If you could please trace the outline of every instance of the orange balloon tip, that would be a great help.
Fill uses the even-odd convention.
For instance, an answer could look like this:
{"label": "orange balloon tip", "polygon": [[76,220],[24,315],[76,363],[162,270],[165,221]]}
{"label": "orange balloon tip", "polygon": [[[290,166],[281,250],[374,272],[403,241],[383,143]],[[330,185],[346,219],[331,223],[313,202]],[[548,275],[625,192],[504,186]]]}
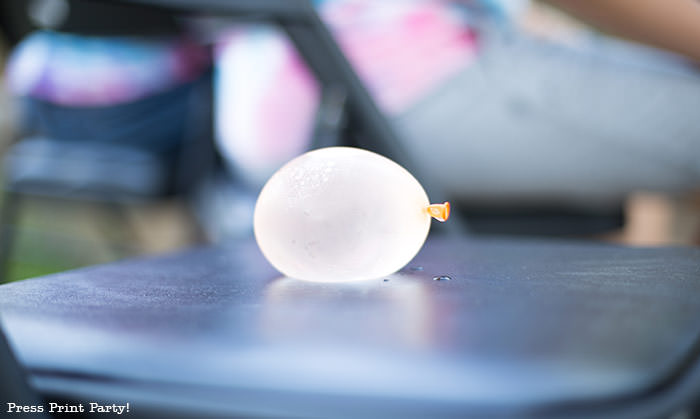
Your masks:
{"label": "orange balloon tip", "polygon": [[450,202],[445,202],[442,204],[430,204],[425,208],[429,215],[437,220],[441,222],[445,222],[449,218],[450,212]]}

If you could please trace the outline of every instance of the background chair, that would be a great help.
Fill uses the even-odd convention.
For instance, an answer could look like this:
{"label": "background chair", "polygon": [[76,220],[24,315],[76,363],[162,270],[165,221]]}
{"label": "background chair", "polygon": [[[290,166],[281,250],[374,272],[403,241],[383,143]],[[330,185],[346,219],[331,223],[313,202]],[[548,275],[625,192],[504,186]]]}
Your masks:
{"label": "background chair", "polygon": [[[25,198],[37,196],[66,200],[98,203],[118,220],[126,221],[124,210],[126,205],[141,204],[173,196],[188,202],[194,190],[211,168],[214,161],[211,115],[211,73],[207,72],[197,80],[127,104],[102,107],[67,107],[26,98],[23,128],[4,156],[4,178],[2,207],[0,211],[0,283],[7,280],[8,262],[15,244],[15,234]],[[149,8],[135,12],[134,6],[104,4],[70,0],[68,14],[53,28],[63,32],[85,35],[171,35],[179,30],[171,14]],[[33,26],[27,15],[34,1],[2,3],[2,22],[15,22],[4,28],[11,40],[21,39]],[[103,127],[103,132],[95,132],[95,126]],[[100,121],[91,127],[92,121]]]}

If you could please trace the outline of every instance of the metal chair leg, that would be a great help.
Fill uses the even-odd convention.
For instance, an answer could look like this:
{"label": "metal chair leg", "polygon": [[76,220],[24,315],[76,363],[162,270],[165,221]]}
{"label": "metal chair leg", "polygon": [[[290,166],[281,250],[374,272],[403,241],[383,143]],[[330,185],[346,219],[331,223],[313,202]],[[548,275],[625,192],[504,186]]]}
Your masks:
{"label": "metal chair leg", "polygon": [[345,127],[347,114],[347,94],[341,86],[338,85],[334,86],[324,86],[319,107],[316,117],[312,143],[310,147],[312,149],[342,145],[347,145],[342,143],[343,131]]}
{"label": "metal chair leg", "polygon": [[5,190],[0,208],[0,284],[8,282],[9,276],[11,255],[13,248],[15,236],[21,198],[19,194],[14,193],[8,190]]}

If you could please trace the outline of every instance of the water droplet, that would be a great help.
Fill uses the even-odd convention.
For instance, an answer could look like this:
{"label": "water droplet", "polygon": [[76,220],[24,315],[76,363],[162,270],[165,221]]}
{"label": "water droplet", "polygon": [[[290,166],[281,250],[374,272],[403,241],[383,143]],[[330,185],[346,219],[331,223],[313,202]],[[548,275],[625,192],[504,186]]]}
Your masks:
{"label": "water droplet", "polygon": [[410,268],[411,271],[422,271],[425,269],[421,266],[415,266]]}
{"label": "water droplet", "polygon": [[389,282],[389,279],[385,279],[387,278],[383,279],[383,282]]}
{"label": "water droplet", "polygon": [[444,275],[440,275],[442,276],[437,276],[433,277],[433,280],[436,281],[448,281],[452,279],[450,276]]}

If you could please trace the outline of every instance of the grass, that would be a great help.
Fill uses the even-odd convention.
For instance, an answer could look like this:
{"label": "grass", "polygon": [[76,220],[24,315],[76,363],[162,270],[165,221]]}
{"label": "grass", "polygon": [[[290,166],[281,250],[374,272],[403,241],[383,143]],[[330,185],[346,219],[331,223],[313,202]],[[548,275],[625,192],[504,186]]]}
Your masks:
{"label": "grass", "polygon": [[121,211],[108,210],[107,206],[90,202],[31,197],[22,200],[18,219],[11,228],[15,232],[6,282],[45,275],[80,267],[104,263],[138,255],[163,253],[190,245],[195,242],[190,227],[191,220],[183,215],[176,203],[164,202],[138,206],[123,207]]}
{"label": "grass", "polygon": [[[23,201],[18,222],[12,228],[15,233],[9,264],[7,282],[49,274],[83,266],[107,262],[119,259],[127,253],[114,238],[118,236],[120,226],[113,223],[105,223],[99,210],[90,205],[43,199],[32,199]],[[102,228],[98,228],[97,223],[103,223]]]}

